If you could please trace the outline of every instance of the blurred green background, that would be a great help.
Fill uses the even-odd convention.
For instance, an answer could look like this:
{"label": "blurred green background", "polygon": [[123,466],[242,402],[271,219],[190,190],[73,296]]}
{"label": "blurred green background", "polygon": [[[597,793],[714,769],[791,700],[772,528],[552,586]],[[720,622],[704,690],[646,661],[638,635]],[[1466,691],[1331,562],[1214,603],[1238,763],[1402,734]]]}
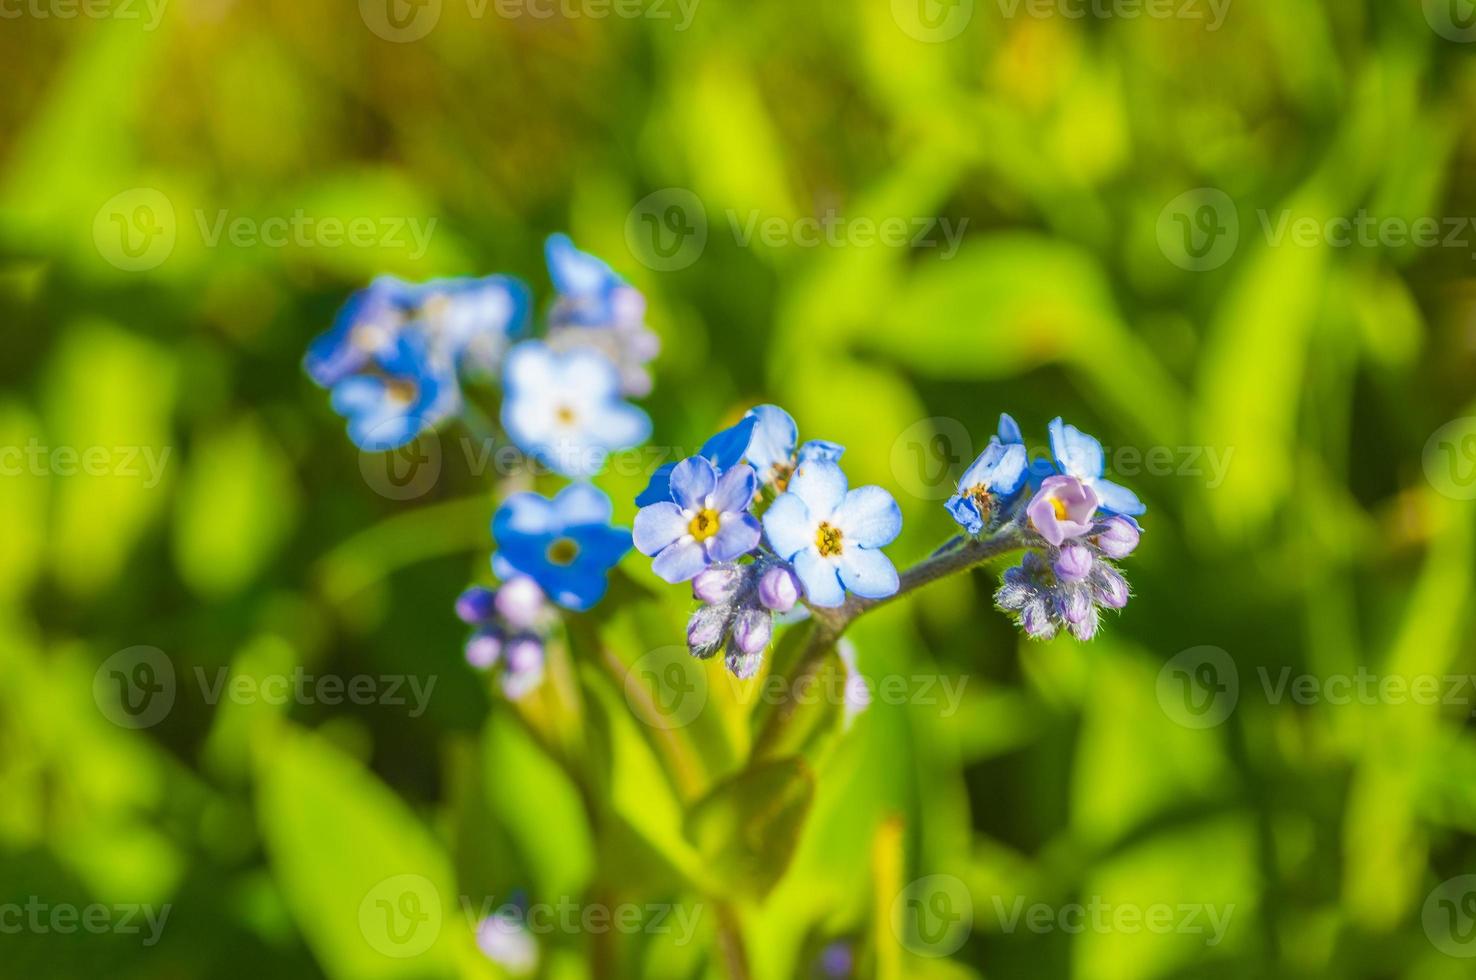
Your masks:
{"label": "blurred green background", "polygon": [[[1008,0],[600,4],[178,0],[78,8],[63,0],[25,0],[0,20],[0,380],[0,964],[12,976],[487,976],[460,899],[640,908],[641,928],[559,930],[536,937],[547,976],[809,977],[824,946],[845,942],[858,975],[962,977],[1466,977],[1476,945],[1476,755],[1472,627],[1476,195],[1476,73],[1461,0],[1233,0],[1217,23],[1207,2],[1063,8]],[[401,501],[385,494],[383,460],[359,456],[298,360],[347,295],[374,275],[518,274],[549,300],[540,242],[563,229],[645,291],[664,347],[650,399],[655,444],[690,448],[755,402],[781,402],[809,436],[842,441],[852,482],[891,487],[907,519],[892,556],[908,565],[952,532],[940,498],[1007,409],[1037,441],[1057,413],[1104,440],[1119,477],[1150,504],[1143,547],[1126,565],[1137,597],[1094,643],[1027,644],[991,605],[992,574],[955,578],[859,622],[851,634],[876,701],[847,731],[823,711],[786,763],[754,747],[770,704],[679,649],[689,600],[633,555],[599,614],[574,625],[543,697],[519,714],[463,663],[451,602],[467,580],[486,580],[493,482],[448,427],[434,478]],[[249,684],[302,671],[313,678],[405,676],[434,686],[424,706],[251,697]],[[169,710],[139,728],[109,720],[110,658],[140,646],[159,650],[177,682]],[[1280,221],[1437,219],[1442,244],[1279,236]],[[706,687],[695,719],[674,726],[630,680],[644,663]],[[863,223],[893,218],[965,229],[959,248],[869,240]],[[1378,678],[1436,677],[1441,697],[1333,697],[1361,669]],[[27,905],[107,908],[99,929],[15,926]],[[1142,918],[1167,905],[1173,928],[1092,925],[1092,903]],[[156,943],[122,927],[120,907],[170,908]],[[819,245],[792,241],[797,219],[836,214],[843,230]],[[642,473],[601,476],[627,524]],[[652,925],[649,904],[695,915],[691,941]],[[1222,938],[1188,928],[1183,907],[1229,917]],[[371,222],[358,245],[324,237],[324,220]],[[407,948],[384,915],[432,915]],[[242,684],[240,697],[208,698],[198,678]],[[424,249],[396,226],[435,225]]]}

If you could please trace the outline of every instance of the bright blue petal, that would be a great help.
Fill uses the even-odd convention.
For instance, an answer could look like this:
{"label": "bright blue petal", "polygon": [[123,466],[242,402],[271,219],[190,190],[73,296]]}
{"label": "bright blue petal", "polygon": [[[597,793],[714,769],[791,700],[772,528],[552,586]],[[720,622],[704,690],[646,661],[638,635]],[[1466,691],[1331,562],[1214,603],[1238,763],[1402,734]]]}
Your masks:
{"label": "bright blue petal", "polygon": [[732,561],[752,551],[758,544],[762,535],[762,531],[758,520],[748,513],[738,515],[728,514],[723,517],[718,533],[706,542],[706,551],[709,561],[722,562]]}
{"label": "bright blue petal", "polygon": [[553,507],[563,527],[568,528],[581,525],[602,524],[608,523],[613,513],[611,501],[605,493],[589,483],[574,483],[561,490],[553,499]]}
{"label": "bright blue petal", "polygon": [[585,611],[597,603],[604,595],[607,589],[607,580],[603,569],[592,569],[576,563],[568,566],[549,565],[536,579],[547,594],[559,605],[574,611]]}
{"label": "bright blue petal", "polygon": [[1100,442],[1091,436],[1083,433],[1075,427],[1065,423],[1058,417],[1051,422],[1049,427],[1052,452],[1063,473],[1085,481],[1099,478],[1104,472],[1104,455]]}
{"label": "bright blue petal", "polygon": [[1002,413],[999,420],[998,431],[998,437],[1003,444],[1019,444],[1023,445],[1024,441],[1021,428],[1013,417],[1006,413]]}
{"label": "bright blue petal", "polygon": [[493,538],[500,543],[506,538],[531,536],[550,537],[562,532],[562,525],[551,501],[535,493],[523,492],[507,498],[495,514],[492,523]]}
{"label": "bright blue petal", "polygon": [[809,461],[798,467],[788,486],[788,491],[799,496],[806,504],[812,516],[818,520],[826,520],[842,502],[847,490],[847,480],[845,474],[837,464],[827,461]]}
{"label": "bright blue petal", "polygon": [[726,470],[738,464],[743,458],[749,447],[753,432],[759,420],[751,414],[746,416],[735,425],[716,434],[708,439],[701,448],[700,455],[708,459],[720,470]]}
{"label": "bright blue petal", "polygon": [[1092,482],[1091,487],[1098,494],[1100,507],[1110,512],[1132,517],[1146,513],[1146,507],[1133,491],[1110,481],[1099,479]]}
{"label": "bright blue petal", "polygon": [[975,502],[969,497],[960,494],[956,494],[948,499],[945,505],[947,509],[956,522],[969,534],[978,534],[983,528],[983,521]]}
{"label": "bright blue petal", "polygon": [[687,534],[689,522],[678,505],[670,501],[662,501],[643,507],[636,515],[633,528],[633,539],[636,548],[644,555],[653,556]]}
{"label": "bright blue petal", "polygon": [[902,525],[902,516],[897,503],[890,493],[878,486],[865,486],[849,491],[831,518],[842,533],[848,554],[856,546],[875,548],[890,544],[900,532]]}
{"label": "bright blue petal", "polygon": [[802,464],[811,461],[838,461],[843,455],[846,449],[841,444],[826,440],[810,440],[801,445],[797,453],[797,462]]}
{"label": "bright blue petal", "polygon": [[692,540],[686,540],[672,544],[658,554],[653,563],[653,571],[664,580],[673,584],[689,580],[709,564],[703,545]]}
{"label": "bright blue petal", "polygon": [[632,532],[603,523],[569,528],[568,535],[575,543],[579,550],[575,564],[597,571],[601,574],[619,562],[632,548]]}
{"label": "bright blue petal", "polygon": [[747,448],[747,459],[759,473],[766,476],[775,465],[789,463],[797,442],[798,430],[794,419],[780,407],[766,404],[755,407],[748,414],[757,420]]}
{"label": "bright blue petal", "polygon": [[673,499],[684,508],[690,510],[702,510],[706,505],[706,499],[713,491],[717,482],[716,471],[710,462],[703,457],[697,456],[686,459],[677,464],[671,476],[671,486]]}
{"label": "bright blue petal", "polygon": [[894,595],[899,589],[899,577],[895,567],[882,551],[865,548],[846,547],[839,561],[840,580],[847,590],[864,598],[876,599]]}
{"label": "bright blue petal", "polygon": [[712,494],[712,507],[720,513],[746,512],[758,490],[758,480],[752,468],[744,463],[725,471],[718,480]]}
{"label": "bright blue petal", "polygon": [[1011,444],[1003,447],[1003,454],[996,464],[987,485],[991,491],[1005,498],[1013,497],[1026,483],[1028,466],[1028,452],[1023,444]]}
{"label": "bright blue petal", "polygon": [[812,545],[815,523],[804,501],[794,494],[787,493],[779,496],[763,515],[763,526],[771,546],[780,557],[789,559],[797,552]]}
{"label": "bright blue petal", "polygon": [[990,486],[996,469],[1005,454],[1005,447],[994,437],[990,442],[971,465],[963,473],[958,482],[958,491],[962,493],[976,486]]}
{"label": "bright blue petal", "polygon": [[844,604],[845,594],[836,566],[822,557],[812,548],[799,552],[793,559],[794,569],[804,588],[808,601],[815,606],[831,608]]}
{"label": "bright blue petal", "polygon": [[671,500],[670,476],[677,464],[671,463],[663,465],[656,470],[647,486],[635,499],[636,506],[643,507],[656,503]]}

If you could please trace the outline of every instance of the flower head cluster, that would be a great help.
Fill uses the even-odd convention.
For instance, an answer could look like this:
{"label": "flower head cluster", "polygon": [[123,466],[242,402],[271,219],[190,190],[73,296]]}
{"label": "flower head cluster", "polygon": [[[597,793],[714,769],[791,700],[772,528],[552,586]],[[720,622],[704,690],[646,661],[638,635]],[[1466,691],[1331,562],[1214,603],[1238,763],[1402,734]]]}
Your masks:
{"label": "flower head cluster", "polygon": [[883,598],[898,591],[898,572],[880,549],[894,540],[901,528],[901,513],[891,495],[877,486],[851,490],[837,461],[845,450],[835,443],[814,441],[799,445],[795,420],[780,408],[768,404],[751,410],[739,423],[707,440],[699,454],[659,471],[639,498],[634,533],[635,548],[653,558],[653,572],[670,583],[692,580],[696,598],[705,604],[694,613],[688,627],[688,644],[695,656],[707,658],[726,645],[728,669],[743,679],[756,673],[773,632],[773,613],[789,611],[802,597],[812,607],[840,607],[848,591],[863,598]]}
{"label": "flower head cluster", "polygon": [[486,671],[502,666],[501,681],[504,692],[511,698],[520,698],[538,685],[544,676],[545,638],[552,617],[543,592],[531,577],[516,574],[495,590],[476,585],[467,588],[457,600],[456,611],[459,618],[475,629],[465,645],[466,660],[475,668]]}
{"label": "flower head cluster", "polygon": [[460,376],[485,376],[494,366],[509,342],[526,328],[529,301],[527,288],[506,276],[441,280],[415,285],[391,276],[382,276],[349,299],[329,330],[314,340],[304,358],[304,368],[314,382],[331,390],[333,408],[347,420],[350,438],[368,451],[391,450],[412,440],[422,431],[461,410]]}
{"label": "flower head cluster", "polygon": [[[1050,425],[1052,456],[1049,467],[1025,467],[1023,444],[1006,438],[1008,429],[1019,435],[1012,419],[1003,416],[1000,433],[960,481],[959,493],[947,505],[959,524],[972,533],[1005,519],[1016,521],[1028,549],[1019,565],[1007,571],[995,597],[998,607],[1016,616],[1024,632],[1036,639],[1050,639],[1064,629],[1080,640],[1091,639],[1099,629],[1101,610],[1124,608],[1130,595],[1129,585],[1115,563],[1131,554],[1139,543],[1141,529],[1135,517],[1147,510],[1134,493],[1104,478],[1104,455],[1099,441],[1057,418]],[[1034,491],[1022,508],[1018,506],[1026,486]],[[1006,465],[1001,449],[1019,461]]]}

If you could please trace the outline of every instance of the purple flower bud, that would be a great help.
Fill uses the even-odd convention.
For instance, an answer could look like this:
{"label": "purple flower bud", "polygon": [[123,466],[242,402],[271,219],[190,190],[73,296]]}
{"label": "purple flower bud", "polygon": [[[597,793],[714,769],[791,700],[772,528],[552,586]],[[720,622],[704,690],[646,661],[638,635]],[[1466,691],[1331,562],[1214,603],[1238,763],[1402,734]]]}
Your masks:
{"label": "purple flower bud", "polygon": [[1074,626],[1095,617],[1095,610],[1090,591],[1084,588],[1068,588],[1058,598],[1061,616],[1067,623]]}
{"label": "purple flower bud", "polygon": [[544,661],[544,646],[542,640],[532,635],[524,634],[513,638],[506,644],[506,669],[511,673],[526,675],[535,673],[541,675]]}
{"label": "purple flower bud", "polygon": [[730,564],[716,564],[703,569],[692,580],[692,589],[694,597],[699,600],[711,604],[717,604],[729,601],[738,591],[742,584],[743,578],[742,572],[737,566]]}
{"label": "purple flower bud", "polygon": [[1128,583],[1118,571],[1105,564],[1098,564],[1092,577],[1092,594],[1097,603],[1108,608],[1119,609],[1126,607],[1130,594]]}
{"label": "purple flower bud", "polygon": [[705,606],[697,610],[690,618],[687,631],[687,640],[690,652],[696,657],[703,659],[711,658],[722,645],[728,631],[729,616],[726,610],[719,607]]}
{"label": "purple flower bud", "polygon": [[734,643],[730,642],[725,659],[726,666],[735,677],[740,680],[747,680],[756,675],[763,663],[763,657],[762,652],[750,654],[743,653]]}
{"label": "purple flower bud", "polygon": [[477,631],[467,642],[465,648],[465,656],[469,664],[478,669],[486,670],[494,666],[503,650],[503,637],[501,631],[494,627]]}
{"label": "purple flower bud", "polygon": [[523,630],[530,629],[536,624],[544,609],[545,599],[542,590],[533,579],[527,576],[518,575],[511,578],[497,590],[495,601],[496,610],[512,629]]}
{"label": "purple flower bud", "polygon": [[1059,579],[1065,582],[1079,582],[1086,579],[1090,574],[1093,566],[1093,557],[1089,548],[1079,543],[1070,543],[1061,549],[1053,565],[1054,570]]}
{"label": "purple flower bud", "polygon": [[1057,631],[1057,626],[1050,614],[1047,604],[1040,600],[1035,600],[1026,605],[1020,612],[1020,623],[1025,632],[1033,638],[1043,640],[1050,640]]}
{"label": "purple flower bud", "polygon": [[1045,561],[1039,553],[1034,551],[1027,551],[1023,556],[1020,568],[1022,574],[1030,578],[1038,578],[1045,572],[1047,567]]}
{"label": "purple flower bud", "polygon": [[792,609],[801,595],[801,587],[795,572],[786,564],[775,564],[762,574],[758,586],[759,601],[767,608],[776,612],[784,613]]}
{"label": "purple flower bud", "polygon": [[480,586],[470,586],[456,600],[456,616],[468,625],[480,625],[492,618],[494,610],[494,591]]}
{"label": "purple flower bud", "polygon": [[1099,613],[1095,606],[1088,604],[1088,614],[1077,622],[1071,622],[1069,626],[1071,633],[1079,640],[1084,642],[1092,639],[1098,629],[1099,621]]}
{"label": "purple flower bud", "polygon": [[[995,601],[999,608],[1009,611],[1019,611],[1036,596],[1034,588],[1028,585],[1011,581],[1007,571],[1005,583],[996,591]],[[1009,571],[1018,571],[1017,568]]]}
{"label": "purple flower bud", "polygon": [[732,632],[734,645],[745,654],[760,654],[768,645],[772,636],[772,616],[767,610],[747,608],[739,611],[735,618]]}
{"label": "purple flower bud", "polygon": [[1117,559],[1125,558],[1133,552],[1139,544],[1141,533],[1138,525],[1130,517],[1114,516],[1099,526],[1094,541],[1103,554],[1110,558]]}

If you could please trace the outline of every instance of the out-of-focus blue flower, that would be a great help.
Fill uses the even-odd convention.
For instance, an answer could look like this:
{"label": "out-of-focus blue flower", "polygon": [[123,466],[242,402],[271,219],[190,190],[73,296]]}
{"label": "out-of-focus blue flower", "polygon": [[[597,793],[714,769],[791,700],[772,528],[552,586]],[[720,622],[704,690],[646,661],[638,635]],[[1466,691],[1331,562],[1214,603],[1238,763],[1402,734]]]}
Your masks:
{"label": "out-of-focus blue flower", "polygon": [[[736,424],[715,434],[704,443],[697,455],[708,460],[721,473],[739,464],[747,450],[757,419],[750,413]],[[646,488],[636,498],[636,504],[641,507],[672,499],[670,485],[671,475],[677,464],[671,463],[662,466],[654,473]]]}
{"label": "out-of-focus blue flower", "polygon": [[999,432],[960,478],[956,492],[946,503],[946,507],[959,525],[970,534],[978,535],[988,525],[1002,507],[1007,507],[1017,498],[1029,479],[1030,461],[1017,424],[1008,414],[1001,414]]}
{"label": "out-of-focus blue flower", "polygon": [[494,516],[491,529],[499,551],[492,558],[493,570],[500,578],[509,579],[520,573],[529,577],[558,605],[577,611],[588,610],[606,594],[608,572],[631,547],[630,531],[610,525],[612,509],[608,496],[587,483],[569,485],[551,499],[527,491],[508,498]]}
{"label": "out-of-focus blue flower", "polygon": [[644,411],[622,400],[618,376],[610,360],[592,348],[576,348],[559,354],[541,342],[530,341],[517,344],[505,358],[504,393],[501,415],[504,430],[519,448],[565,476],[587,476],[599,471],[610,451],[632,447],[644,441],[650,433],[650,420]]}
{"label": "out-of-focus blue flower", "polygon": [[643,555],[654,556],[653,572],[670,583],[688,581],[712,563],[732,561],[756,548],[763,532],[757,520],[748,511],[758,484],[752,468],[741,463],[720,473],[708,459],[695,455],[675,466],[669,481],[670,499],[649,504],[638,512],[634,526],[634,544]]}
{"label": "out-of-focus blue flower", "polygon": [[420,338],[402,333],[385,348],[376,352],[364,371],[341,378],[332,388],[331,401],[333,409],[347,420],[349,438],[363,450],[373,452],[390,450],[410,442],[421,432],[458,410],[460,403],[460,394],[454,379],[431,362]]}
{"label": "out-of-focus blue flower", "polygon": [[798,428],[792,416],[778,406],[766,404],[755,407],[748,415],[757,420],[744,456],[758,474],[761,483],[772,485],[777,491],[784,491],[796,467],[808,461],[839,461],[845,448],[837,443],[823,440],[810,440],[796,448],[798,441]]}
{"label": "out-of-focus blue flower", "polygon": [[1057,418],[1049,426],[1051,448],[1057,466],[1063,474],[1078,479],[1096,492],[1101,508],[1115,514],[1137,516],[1146,512],[1146,507],[1132,491],[1104,478],[1105,456],[1100,441]]}
{"label": "out-of-focus blue flower", "polygon": [[894,594],[900,585],[898,575],[891,561],[878,549],[892,542],[901,530],[901,513],[891,494],[879,487],[869,486],[847,491],[847,477],[836,463],[827,459],[812,459],[800,462],[788,484],[788,491],[779,496],[764,515],[763,525],[769,541],[777,554],[792,564],[812,605],[824,607],[841,606],[848,591],[865,598],[881,598]]}
{"label": "out-of-focus blue flower", "polygon": [[645,326],[646,303],[644,297],[601,260],[576,248],[567,235],[555,234],[546,241],[545,252],[550,274],[559,295],[549,316],[550,328],[547,341],[555,350],[567,350],[579,346],[594,346],[610,358],[620,376],[622,393],[631,397],[642,397],[651,391],[651,379],[646,366],[660,350],[659,338]]}
{"label": "out-of-focus blue flower", "polygon": [[375,358],[392,350],[401,334],[417,334],[428,358],[451,374],[462,365],[484,372],[491,370],[510,340],[526,328],[530,303],[527,286],[507,276],[443,279],[415,285],[392,276],[382,276],[351,296],[338,313],[331,328],[313,341],[304,359],[305,370],[316,383],[326,388],[371,367]]}

